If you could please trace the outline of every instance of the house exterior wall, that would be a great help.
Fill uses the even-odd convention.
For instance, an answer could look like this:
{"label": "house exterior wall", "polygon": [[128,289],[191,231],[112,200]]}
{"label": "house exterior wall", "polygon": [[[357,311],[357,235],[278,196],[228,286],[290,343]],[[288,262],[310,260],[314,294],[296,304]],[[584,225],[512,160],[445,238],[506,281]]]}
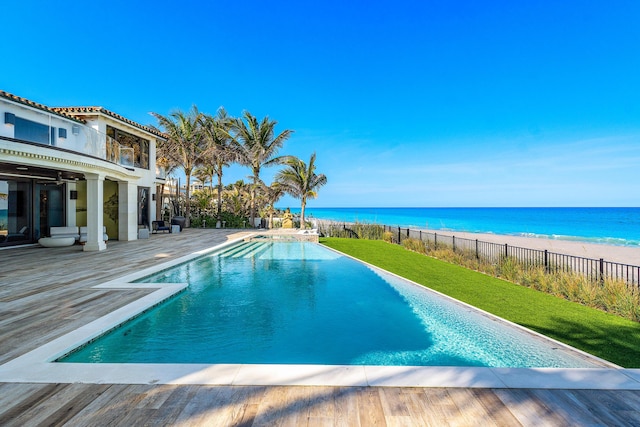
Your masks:
{"label": "house exterior wall", "polygon": [[[82,133],[74,134],[73,131],[74,126],[83,126],[74,120],[64,118],[60,116],[43,112],[33,108],[9,101],[0,98],[0,136],[11,138],[16,138],[15,132],[17,127],[5,124],[5,112],[13,114],[18,117],[55,128],[53,141],[49,140],[49,144],[61,148],[77,151],[86,150],[86,135]],[[59,138],[58,133],[59,128],[66,130],[66,138]]]}
{"label": "house exterior wall", "polygon": [[[137,194],[140,187],[149,188],[148,222],[156,218],[156,204],[151,201],[157,187],[155,147],[158,136],[99,112],[82,117],[76,116],[77,120],[56,113],[41,105],[31,106],[0,96],[0,176],[4,163],[6,172],[8,165],[18,165],[52,171],[62,171],[79,174],[85,178],[81,186],[72,181],[66,183],[66,225],[74,226],[85,225],[100,227],[113,222],[104,221],[104,199],[105,191],[109,198],[116,193],[118,201],[117,230],[108,230],[110,236],[124,240],[135,240],[138,235]],[[107,125],[149,141],[149,169],[122,165],[107,160],[107,142],[106,129]],[[55,128],[47,142],[29,142],[16,137],[16,126],[5,124],[5,113],[10,113],[21,119]],[[81,201],[70,197],[72,190],[77,192],[79,185],[86,195],[87,200]],[[104,250],[104,242],[87,242],[86,250]],[[78,212],[78,208],[87,209],[84,214]],[[88,218],[96,214],[101,218]],[[103,233],[90,233],[97,236]]]}

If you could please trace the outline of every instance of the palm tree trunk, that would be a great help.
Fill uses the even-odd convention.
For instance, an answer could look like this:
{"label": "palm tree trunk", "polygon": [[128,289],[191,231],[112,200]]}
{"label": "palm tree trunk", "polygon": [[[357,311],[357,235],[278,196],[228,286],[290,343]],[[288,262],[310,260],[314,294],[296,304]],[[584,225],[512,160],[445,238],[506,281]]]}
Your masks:
{"label": "palm tree trunk", "polygon": [[186,187],[185,214],[185,227],[190,227],[190,181],[191,175],[190,173],[186,173]]}
{"label": "palm tree trunk", "polygon": [[255,223],[255,191],[257,184],[255,177],[254,178],[254,183],[252,187],[251,188],[251,193],[250,191],[251,196],[250,205],[250,227],[253,228]]}
{"label": "palm tree trunk", "polygon": [[218,190],[217,211],[217,221],[216,228],[220,228],[221,224],[221,216],[222,194],[222,175],[220,172],[218,175]]}
{"label": "palm tree trunk", "polygon": [[306,202],[306,198],[303,197],[301,201],[301,206],[300,225],[300,229],[304,230],[306,228],[305,223],[305,212]]}

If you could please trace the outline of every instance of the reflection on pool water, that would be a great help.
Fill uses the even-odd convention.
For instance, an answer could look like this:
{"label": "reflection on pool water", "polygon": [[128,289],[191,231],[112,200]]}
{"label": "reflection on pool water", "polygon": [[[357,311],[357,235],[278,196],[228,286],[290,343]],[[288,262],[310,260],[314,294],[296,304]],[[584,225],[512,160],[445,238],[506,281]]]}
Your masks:
{"label": "reflection on pool water", "polygon": [[368,266],[314,243],[261,240],[241,244],[158,273],[139,281],[149,283],[189,282],[188,289],[64,358],[61,362],[125,363],[192,363],[367,365],[525,367],[593,367],[586,357],[500,321],[406,281]]}

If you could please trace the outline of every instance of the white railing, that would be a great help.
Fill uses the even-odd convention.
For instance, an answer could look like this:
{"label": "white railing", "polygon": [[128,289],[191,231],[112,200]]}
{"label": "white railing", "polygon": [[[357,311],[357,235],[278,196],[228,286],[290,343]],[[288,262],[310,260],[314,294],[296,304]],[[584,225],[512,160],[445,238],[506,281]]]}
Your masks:
{"label": "white railing", "polygon": [[[123,166],[134,167],[134,149],[120,144],[114,139],[95,129],[54,114],[33,110],[23,113],[25,119],[49,127],[49,132],[48,140],[40,143],[51,146],[106,160]],[[1,129],[0,136],[15,137],[13,130]]]}
{"label": "white railing", "polygon": [[59,140],[56,146],[103,159],[123,166],[134,167],[134,149],[120,144],[114,139],[105,134],[86,126],[79,126],[80,131],[78,136],[83,136],[68,144],[61,144]]}
{"label": "white railing", "polygon": [[167,179],[167,172],[166,168],[156,165],[156,177],[159,178],[163,179]]}

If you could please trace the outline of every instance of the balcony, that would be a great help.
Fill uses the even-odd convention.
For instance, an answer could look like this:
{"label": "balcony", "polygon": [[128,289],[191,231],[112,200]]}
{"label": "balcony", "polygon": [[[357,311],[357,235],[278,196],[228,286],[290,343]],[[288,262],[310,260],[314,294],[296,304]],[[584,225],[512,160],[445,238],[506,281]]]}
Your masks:
{"label": "balcony", "polygon": [[157,165],[156,166],[156,178],[163,179],[167,179],[167,169],[164,167]]}
{"label": "balcony", "polygon": [[148,155],[142,160],[146,160],[146,165],[136,165],[134,148],[122,145],[115,139],[91,127],[53,114],[31,110],[23,115],[29,119],[22,119],[18,113],[12,116],[17,116],[14,121],[0,130],[0,137],[5,139],[33,144],[39,144],[57,148],[105,160],[128,168],[137,167],[148,168]]}
{"label": "balcony", "polygon": [[112,138],[106,135],[102,134],[105,139],[105,149],[106,153],[104,158],[108,161],[119,164],[123,166],[130,167],[134,167],[134,149],[132,148],[123,146],[116,141]]}

